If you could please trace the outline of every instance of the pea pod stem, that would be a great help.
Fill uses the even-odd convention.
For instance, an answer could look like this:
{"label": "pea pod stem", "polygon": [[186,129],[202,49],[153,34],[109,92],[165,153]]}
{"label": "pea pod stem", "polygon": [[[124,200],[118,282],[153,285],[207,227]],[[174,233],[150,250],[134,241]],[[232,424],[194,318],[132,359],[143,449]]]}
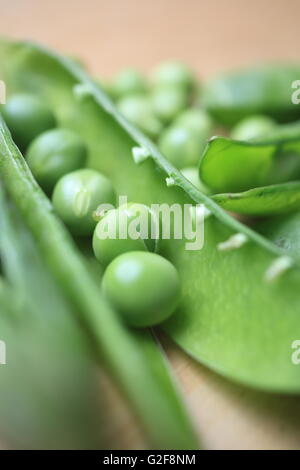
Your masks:
{"label": "pea pod stem", "polygon": [[70,299],[77,307],[83,321],[115,379],[127,397],[134,405],[136,413],[140,418],[153,444],[160,448],[197,448],[198,444],[182,404],[173,388],[170,376],[168,376],[168,384],[169,396],[163,396],[166,389],[166,382],[162,391],[155,375],[155,367],[149,369],[146,353],[155,361],[157,352],[149,338],[149,332],[130,334],[101,296],[99,287],[87,269],[70,236],[53,212],[52,206],[35,181],[24,159],[12,140],[2,118],[0,116],[0,175],[10,195],[37,241],[42,254],[52,273]]}

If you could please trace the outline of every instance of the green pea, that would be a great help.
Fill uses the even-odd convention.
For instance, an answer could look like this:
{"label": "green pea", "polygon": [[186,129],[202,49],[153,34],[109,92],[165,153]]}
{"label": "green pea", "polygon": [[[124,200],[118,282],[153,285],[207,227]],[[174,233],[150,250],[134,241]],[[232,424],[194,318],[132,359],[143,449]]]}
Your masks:
{"label": "green pea", "polygon": [[143,93],[147,91],[147,87],[146,80],[140,72],[133,68],[127,68],[120,72],[115,78],[112,83],[111,87],[113,91],[114,96],[118,99],[128,95],[139,93]]}
{"label": "green pea", "polygon": [[155,116],[150,99],[146,96],[140,95],[130,95],[120,100],[117,104],[118,108],[123,115],[131,122],[141,129],[141,130],[152,138],[156,138],[160,133],[162,129],[162,125],[158,118]]}
{"label": "green pea", "polygon": [[63,221],[75,235],[88,235],[92,233],[96,224],[93,214],[100,204],[113,204],[115,200],[115,194],[113,188],[109,179],[97,171],[90,169],[82,169],[70,173],[62,177],[55,186],[52,199],[54,207],[57,213]]}
{"label": "green pea", "polygon": [[264,137],[266,135],[276,127],[276,122],[271,118],[267,116],[261,115],[256,115],[244,119],[240,121],[236,125],[232,130],[231,135],[232,138],[238,140],[250,140]]}
{"label": "green pea", "polygon": [[30,145],[26,155],[29,166],[37,181],[45,191],[50,192],[56,183],[62,176],[85,166],[87,155],[87,150],[85,144],[75,132],[67,129],[53,129],[38,136]]}
{"label": "green pea", "polygon": [[[98,223],[95,229],[93,239],[93,247],[94,253],[99,262],[106,267],[113,259],[122,254],[131,251],[156,251],[159,233],[159,218],[152,212],[148,206],[136,203],[129,203],[107,212]],[[154,234],[157,233],[157,238]]]}
{"label": "green pea", "polygon": [[167,319],[174,311],[178,304],[179,298],[180,286],[179,277],[176,269],[168,260],[154,253],[140,252],[132,252],[123,254],[115,259],[107,268],[103,276],[102,287],[103,292],[107,299],[120,314],[128,325],[135,327],[149,327],[160,323]]}
{"label": "green pea", "polygon": [[173,61],[175,62],[170,62],[164,63],[159,66],[154,70],[153,77],[153,82],[154,86],[168,86],[177,87],[181,88],[187,92],[191,92],[195,85],[195,79],[193,73],[188,66],[180,62]]}
{"label": "green pea", "polygon": [[155,113],[161,121],[167,123],[174,119],[178,113],[184,109],[187,105],[187,99],[186,94],[181,88],[175,87],[159,87],[154,90],[152,94],[152,103],[153,109]]}
{"label": "green pea", "polygon": [[209,194],[210,190],[204,185],[200,179],[199,174],[199,169],[196,167],[187,167],[180,170],[184,177],[188,180],[198,189],[205,194]]}
{"label": "green pea", "polygon": [[213,128],[213,123],[211,118],[208,113],[204,110],[195,108],[191,108],[184,111],[180,114],[178,116],[173,124],[176,126],[188,128],[200,134],[205,138],[207,138],[212,134]]}
{"label": "green pea", "polygon": [[196,132],[188,128],[171,126],[163,132],[159,140],[159,147],[161,151],[172,164],[179,169],[188,166],[193,166],[198,164],[200,158],[206,143],[206,141],[202,139],[202,136],[197,134]]}
{"label": "green pea", "polygon": [[1,108],[3,116],[15,142],[21,150],[26,149],[30,142],[41,133],[54,127],[56,124],[55,118],[51,110],[37,97],[26,94],[18,94],[9,98],[6,104]]}

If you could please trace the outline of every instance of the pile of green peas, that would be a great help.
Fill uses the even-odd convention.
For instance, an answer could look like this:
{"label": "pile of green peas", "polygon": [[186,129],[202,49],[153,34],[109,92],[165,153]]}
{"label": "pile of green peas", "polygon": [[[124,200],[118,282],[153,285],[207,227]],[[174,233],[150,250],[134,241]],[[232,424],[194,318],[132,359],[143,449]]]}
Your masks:
{"label": "pile of green peas", "polygon": [[201,190],[208,191],[200,181],[197,168],[202,154],[208,140],[212,136],[214,128],[213,120],[205,110],[201,108],[201,87],[192,70],[186,64],[176,61],[162,63],[153,72],[148,80],[137,70],[133,68],[127,68],[116,75],[105,87],[110,96],[115,102],[120,112],[143,132],[156,142],[164,156],[176,167],[182,171],[183,175]]}
{"label": "pile of green peas", "polygon": [[[114,188],[110,180],[104,175],[95,170],[86,167],[88,150],[85,142],[72,130],[58,127],[54,112],[39,98],[29,94],[18,94],[9,98],[6,105],[0,109],[15,142],[25,156],[34,177],[44,191],[51,197],[55,211],[75,237],[92,237],[92,244],[95,257],[105,269],[102,281],[102,289],[105,296],[120,314],[128,325],[135,327],[148,327],[166,320],[176,308],[179,301],[180,283],[177,271],[173,265],[159,254],[159,238],[150,230],[154,223],[159,228],[160,222],[146,205],[133,202],[110,210],[101,215],[98,221],[95,215],[100,204],[115,204],[116,200]],[[210,192],[199,179],[198,164],[208,139],[212,135],[214,124],[210,116],[201,107],[201,89],[192,71],[185,65],[179,62],[168,62],[157,67],[149,81],[134,68],[123,70],[106,86],[106,90],[124,115],[158,144],[161,151],[182,173],[192,184],[205,193]],[[271,118],[258,115],[242,120],[231,131],[231,137],[238,140],[255,140],[272,130],[276,124]],[[138,216],[144,216],[148,230],[146,236],[137,230],[137,237],[129,237],[129,226]],[[116,228],[115,237],[102,237],[102,231],[104,226]]]}
{"label": "pile of green peas", "polygon": [[[98,207],[103,204],[114,205],[117,199],[112,183],[106,176],[95,170],[87,167],[88,150],[84,141],[71,129],[56,127],[57,121],[51,109],[40,99],[35,96],[20,94],[11,96],[3,108],[3,116],[16,144],[24,154],[33,175],[41,187],[52,199],[54,210],[75,237],[92,237],[92,243],[95,256],[105,269],[102,281],[102,290],[106,298],[115,308],[129,326],[141,328],[156,325],[167,319],[175,310],[179,301],[180,283],[177,270],[169,261],[158,254],[159,244],[158,237],[151,232],[153,221],[158,227],[159,221],[147,205],[132,203],[109,210],[102,215],[99,220],[95,217]],[[144,215],[147,231],[145,236],[137,229],[137,237],[133,239],[127,235],[131,223],[137,218]],[[99,234],[102,226],[116,226],[115,238],[102,238]],[[125,231],[125,238],[119,236]]]}

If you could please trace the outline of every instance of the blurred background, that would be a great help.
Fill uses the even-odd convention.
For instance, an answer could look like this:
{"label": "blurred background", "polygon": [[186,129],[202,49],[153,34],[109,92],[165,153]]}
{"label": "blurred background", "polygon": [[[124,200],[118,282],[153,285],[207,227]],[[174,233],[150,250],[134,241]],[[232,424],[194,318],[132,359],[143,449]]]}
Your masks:
{"label": "blurred background", "polygon": [[63,52],[82,56],[93,72],[101,76],[108,77],[123,67],[134,65],[147,72],[157,63],[166,59],[181,59],[193,66],[200,76],[207,77],[229,67],[244,65],[259,61],[283,59],[299,59],[298,49],[300,2],[296,0],[166,0],[42,0],[0,0],[0,34],[23,38],[36,39]]}
{"label": "blurred background", "polygon": [[[200,78],[206,78],[226,69],[261,62],[281,60],[299,60],[298,44],[300,4],[299,0],[150,0],[0,0],[0,35],[39,41],[64,53],[80,57],[96,76],[108,78],[124,67],[133,66],[147,72],[158,63],[168,59],[179,59],[184,61],[196,71]],[[300,431],[300,403],[298,398],[271,396],[231,384],[193,362],[179,351],[175,346],[164,340],[164,345],[184,392],[184,396],[206,448],[215,449],[299,449]],[[112,441],[121,442],[122,447],[144,447],[140,433],[117,396],[109,392],[109,401],[114,403],[115,423],[112,427]]]}

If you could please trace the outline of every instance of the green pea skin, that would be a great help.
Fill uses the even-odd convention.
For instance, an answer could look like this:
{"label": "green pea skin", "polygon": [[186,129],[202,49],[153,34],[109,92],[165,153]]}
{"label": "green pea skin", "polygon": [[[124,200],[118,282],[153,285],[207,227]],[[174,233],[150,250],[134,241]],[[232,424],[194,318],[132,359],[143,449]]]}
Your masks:
{"label": "green pea skin", "polygon": [[55,118],[51,110],[37,97],[26,94],[17,94],[8,99],[6,104],[1,107],[2,114],[16,144],[22,151],[26,149],[31,141],[40,134],[45,131],[53,128],[56,124]]}
{"label": "green pea skin", "polygon": [[87,157],[87,149],[84,143],[76,133],[67,129],[53,129],[38,136],[30,145],[26,154],[28,164],[34,176],[39,184],[46,192],[50,192],[60,178],[66,174],[81,168],[85,166]]}
{"label": "green pea skin", "polygon": [[277,124],[273,119],[267,116],[261,115],[256,115],[246,118],[245,118],[238,122],[231,132],[231,137],[236,140],[254,140],[260,138],[262,138],[275,128]]}
{"label": "green pea skin", "polygon": [[119,99],[127,95],[139,93],[145,93],[147,90],[147,84],[145,79],[141,73],[137,70],[133,68],[128,68],[121,71],[114,79],[111,84],[111,89],[113,90],[113,94],[116,99]]}
{"label": "green pea skin", "polygon": [[185,110],[177,116],[176,120],[174,121],[173,125],[190,129],[202,135],[206,139],[212,134],[213,130],[213,122],[211,118],[208,113],[204,110],[196,108],[192,108]]}
{"label": "green pea skin", "polygon": [[117,104],[119,110],[128,120],[134,124],[150,137],[154,139],[158,137],[162,129],[162,125],[158,118],[156,117],[152,108],[152,105],[149,97],[142,95],[130,95],[120,100]]}
{"label": "green pea skin", "polygon": [[62,177],[57,183],[54,189],[52,200],[55,210],[58,215],[74,235],[78,235],[82,236],[89,235],[93,232],[96,224],[93,214],[100,204],[113,204],[115,200],[115,194],[110,180],[100,173],[91,169],[82,169],[70,173]]}
{"label": "green pea skin", "polygon": [[[107,266],[113,259],[122,254],[131,251],[157,251],[159,231],[159,218],[151,211],[149,207],[143,204],[135,203],[129,203],[109,211],[103,216],[96,226],[93,237],[93,248],[96,259],[104,266]],[[134,239],[129,235],[130,224],[134,224],[133,229],[142,232],[139,238]],[[151,238],[151,232],[152,226],[157,233],[157,240],[155,237]],[[143,221],[144,227],[139,226],[139,221]],[[113,229],[110,235],[109,233],[109,228]],[[105,238],[102,236],[107,234],[109,235]],[[146,233],[142,234],[145,227]]]}
{"label": "green pea skin", "polygon": [[161,134],[158,144],[161,151],[172,164],[179,169],[184,167],[197,165],[206,143],[201,136],[191,129],[177,126],[171,126]]}
{"label": "green pea skin", "polygon": [[168,260],[154,253],[140,252],[129,252],[117,257],[107,268],[104,274],[102,282],[102,290],[105,296],[114,308],[118,311],[125,322],[129,326],[141,328],[157,325],[167,319],[174,311],[178,305],[180,294],[180,283],[178,274],[176,269]]}
{"label": "green pea skin", "polygon": [[167,87],[159,87],[154,90],[151,97],[154,112],[161,121],[165,123],[168,123],[176,117],[187,105],[187,97],[185,92],[181,88],[175,87]]}
{"label": "green pea skin", "polygon": [[189,92],[193,91],[195,84],[195,80],[194,75],[190,68],[186,65],[182,63],[177,61],[167,62],[160,65],[154,70],[152,80],[154,87],[161,86],[171,86],[180,88],[189,93]]}
{"label": "green pea skin", "polygon": [[210,190],[203,184],[199,177],[199,169],[196,167],[187,167],[180,170],[184,177],[188,180],[198,189],[205,194],[209,194]]}

